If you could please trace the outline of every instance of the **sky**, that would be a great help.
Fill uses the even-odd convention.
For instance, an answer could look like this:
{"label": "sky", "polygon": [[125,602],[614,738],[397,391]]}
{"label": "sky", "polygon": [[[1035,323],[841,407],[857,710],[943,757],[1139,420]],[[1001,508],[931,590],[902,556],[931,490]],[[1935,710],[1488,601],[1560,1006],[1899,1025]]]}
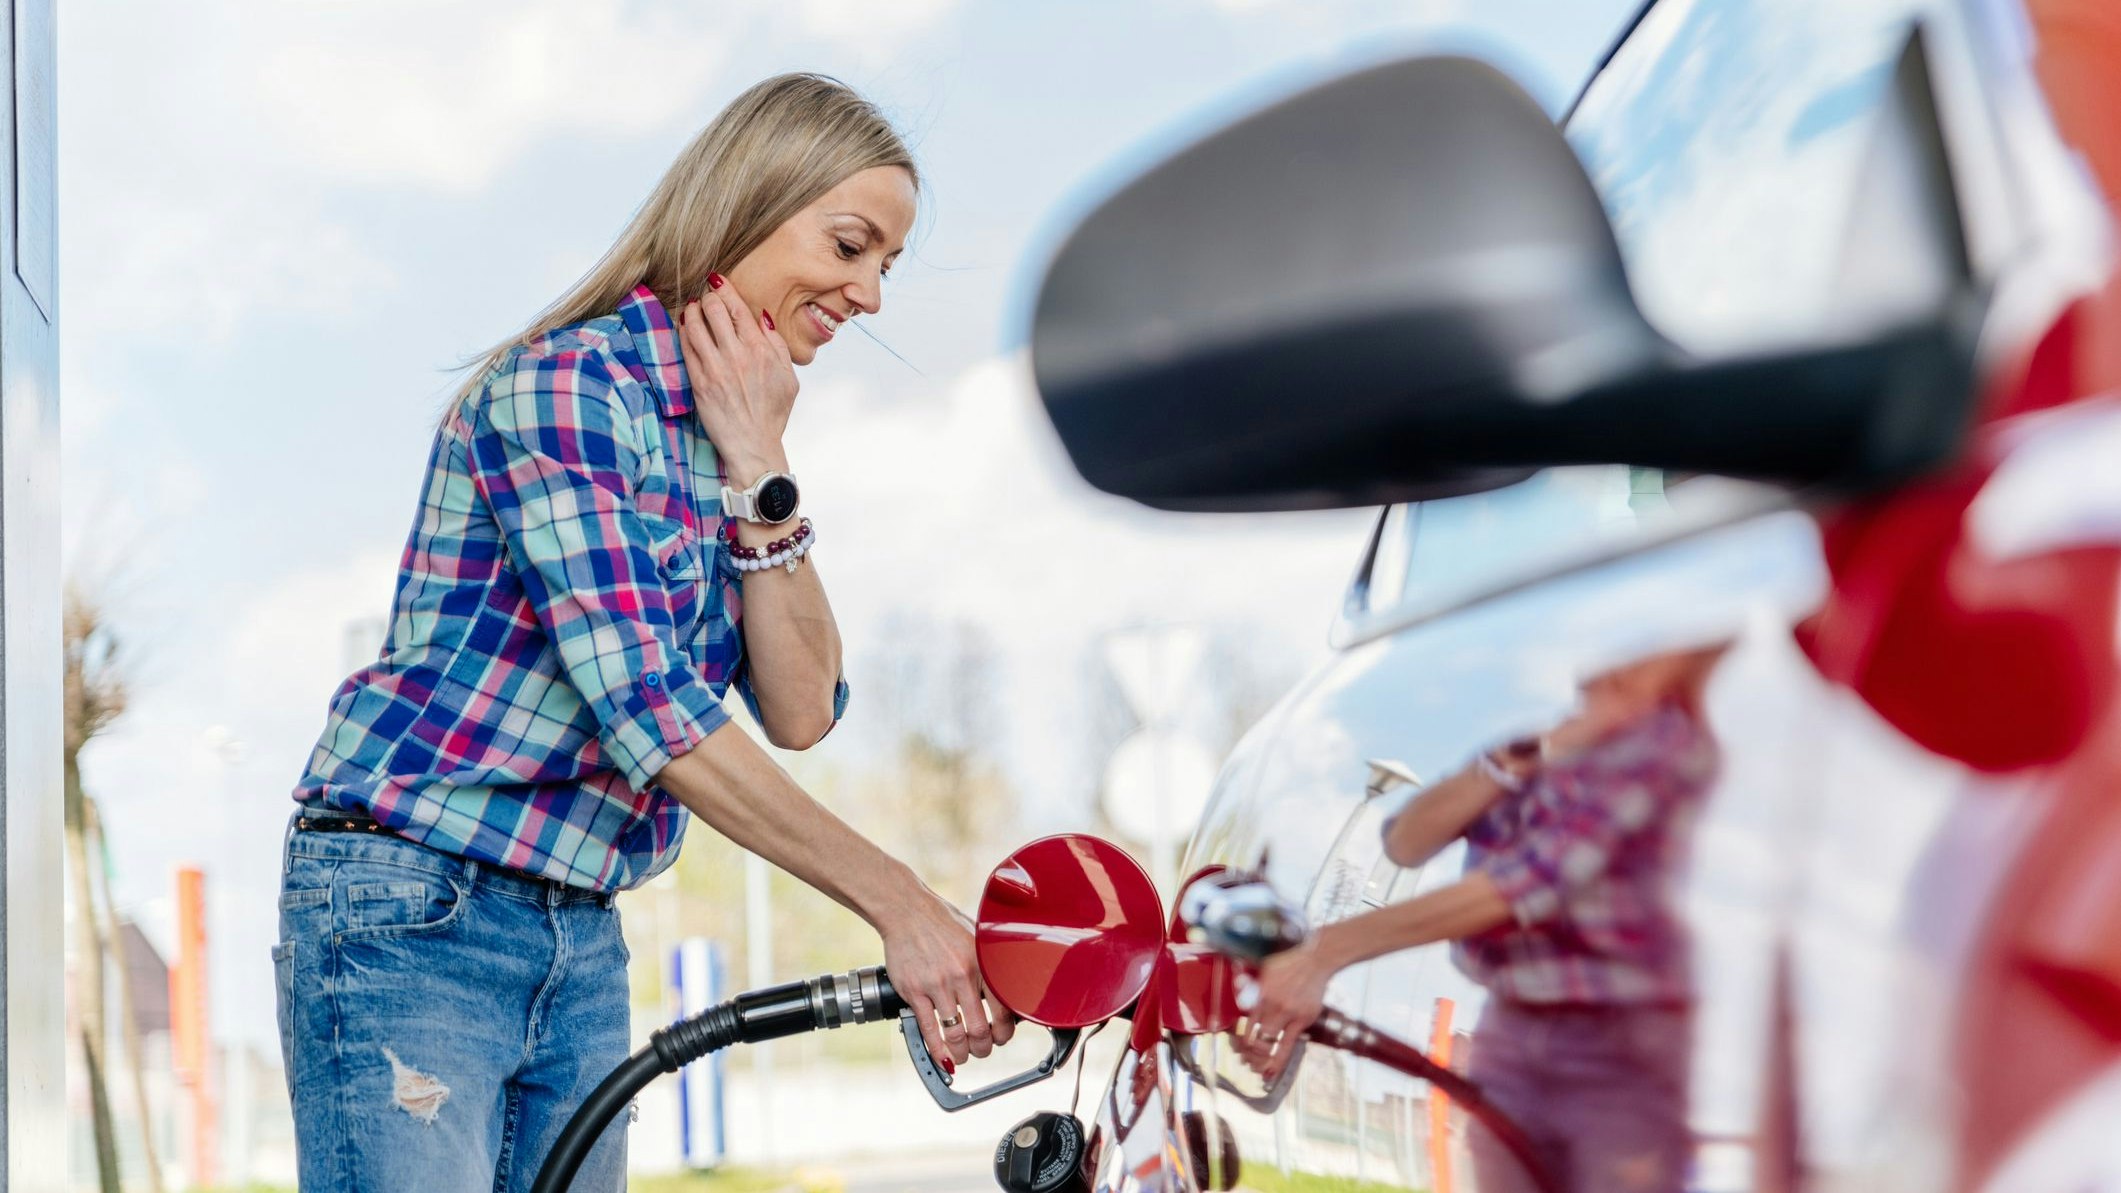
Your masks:
{"label": "sky", "polygon": [[439,406],[461,362],[511,333],[595,261],[677,152],[722,105],[757,79],[793,68],[835,74],[878,102],[910,139],[926,183],[917,238],[868,324],[907,364],[858,335],[842,337],[805,371],[788,445],[848,650],[849,727],[819,747],[819,766],[860,766],[865,659],[894,626],[966,623],[996,647],[1001,758],[1038,829],[1083,827],[1080,662],[1108,630],[1151,622],[1197,622],[1256,653],[1262,671],[1295,674],[1317,660],[1373,512],[1237,518],[1155,514],[1089,491],[1058,452],[1027,379],[1024,316],[1044,255],[1096,194],[1213,123],[1356,65],[1428,49],[1474,53],[1499,63],[1552,110],[1563,106],[1634,0],[1084,0],[1066,5],[965,0],[785,0],[781,4],[428,0],[201,0],[176,6],[72,0],[59,8],[64,536],[68,574],[101,596],[133,670],[134,700],[122,723],[83,757],[85,781],[104,807],[119,905],[166,940],[174,865],[208,866],[216,1030],[269,1046],[278,856],[292,789],[348,663],[349,628],[384,615]]}

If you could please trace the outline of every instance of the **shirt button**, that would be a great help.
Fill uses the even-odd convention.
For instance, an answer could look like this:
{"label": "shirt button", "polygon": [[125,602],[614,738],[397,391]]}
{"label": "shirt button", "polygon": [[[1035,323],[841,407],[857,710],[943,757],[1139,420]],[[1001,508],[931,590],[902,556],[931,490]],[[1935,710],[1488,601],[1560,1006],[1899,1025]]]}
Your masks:
{"label": "shirt button", "polygon": [[662,678],[660,674],[652,672],[646,675],[643,682],[650,688],[660,688],[662,684]]}

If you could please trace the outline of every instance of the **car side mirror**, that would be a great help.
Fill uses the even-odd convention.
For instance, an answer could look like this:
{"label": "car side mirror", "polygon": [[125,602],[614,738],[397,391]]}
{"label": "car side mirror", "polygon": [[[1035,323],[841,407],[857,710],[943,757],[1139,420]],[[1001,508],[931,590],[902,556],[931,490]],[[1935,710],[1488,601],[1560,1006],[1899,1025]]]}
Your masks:
{"label": "car side mirror", "polygon": [[[1067,238],[1046,271],[1035,305],[1030,357],[1043,402],[1075,467],[1096,487],[1161,509],[1258,510],[1360,506],[1441,497],[1495,487],[1552,464],[1621,463],[1849,488],[1879,485],[1935,465],[1955,449],[1971,410],[1977,301],[1948,295],[1933,316],[1847,341],[1728,361],[1689,359],[1652,328],[1637,307],[1606,213],[1573,150],[1532,98],[1493,67],[1462,57],[1423,57],[1375,67],[1313,88],[1234,123],[1162,162],[1098,205]],[[1951,189],[1939,136],[1932,165],[1947,206]]]}

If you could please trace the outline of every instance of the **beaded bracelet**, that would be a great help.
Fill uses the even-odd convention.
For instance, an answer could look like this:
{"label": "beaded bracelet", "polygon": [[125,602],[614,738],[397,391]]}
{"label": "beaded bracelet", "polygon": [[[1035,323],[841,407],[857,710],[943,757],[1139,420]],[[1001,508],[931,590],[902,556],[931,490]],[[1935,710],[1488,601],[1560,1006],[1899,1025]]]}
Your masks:
{"label": "beaded bracelet", "polygon": [[809,553],[815,542],[814,528],[808,518],[804,518],[793,533],[781,539],[774,540],[762,548],[752,548],[733,542],[729,549],[738,570],[744,572],[762,571],[775,566],[784,566],[792,574],[796,571],[800,560]]}

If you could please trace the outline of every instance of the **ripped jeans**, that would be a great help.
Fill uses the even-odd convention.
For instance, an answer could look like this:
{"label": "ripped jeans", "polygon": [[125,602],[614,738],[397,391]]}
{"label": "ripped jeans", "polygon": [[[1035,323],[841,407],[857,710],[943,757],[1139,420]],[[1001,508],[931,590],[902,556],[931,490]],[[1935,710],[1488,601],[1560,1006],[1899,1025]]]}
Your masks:
{"label": "ripped jeans", "polygon": [[[274,949],[280,1038],[295,1118],[300,1186],[306,1193],[372,1193],[527,1190],[572,1111],[629,1052],[628,956],[610,897],[560,889],[388,835],[303,831],[289,827],[280,900],[280,942]],[[603,1135],[571,1186],[578,1191],[624,1189],[626,1115]]]}

